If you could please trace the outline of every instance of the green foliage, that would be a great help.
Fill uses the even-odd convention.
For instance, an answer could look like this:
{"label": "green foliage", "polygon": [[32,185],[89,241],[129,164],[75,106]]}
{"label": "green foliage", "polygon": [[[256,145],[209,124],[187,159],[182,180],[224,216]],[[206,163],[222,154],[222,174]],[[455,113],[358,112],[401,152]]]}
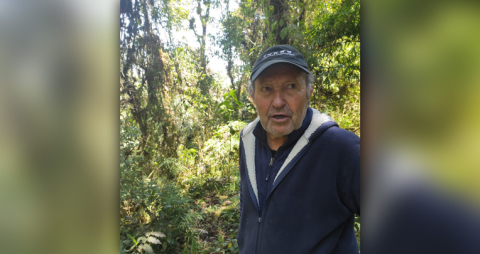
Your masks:
{"label": "green foliage", "polygon": [[[210,165],[214,169],[220,167],[219,169],[222,170],[225,164],[219,163],[218,159],[221,158],[220,162],[231,162],[238,158],[238,154],[239,136],[241,130],[246,126],[246,122],[236,121],[230,121],[226,125],[222,126],[216,131],[214,133],[213,137],[205,143],[205,145],[202,151],[205,157],[204,161]],[[237,167],[236,163],[234,163],[234,167]]]}
{"label": "green foliage", "polygon": [[166,237],[164,236],[166,235],[160,232],[149,232],[142,236],[137,238],[137,239],[133,238],[130,234],[127,234],[130,239],[134,242],[134,244],[129,250],[125,250],[123,249],[123,245],[121,245],[121,249],[124,253],[133,251],[135,250],[139,252],[137,253],[143,253],[145,250],[145,252],[150,254],[154,253],[152,246],[152,244],[161,244],[161,242],[158,238]]}
{"label": "green foliage", "polygon": [[[313,103],[321,109],[342,107],[338,110],[343,111],[343,105],[352,100],[359,105],[359,100],[355,101],[355,94],[359,93],[360,69],[360,2],[357,0],[349,0],[345,1],[333,1],[318,3],[314,9],[311,21],[306,23],[306,29],[303,33],[308,44],[309,52],[306,56],[308,62],[317,77],[317,81],[316,85],[317,93],[314,94]],[[349,110],[357,110],[359,113],[359,109],[352,108]]]}
{"label": "green foliage", "polygon": [[331,101],[326,97],[322,97],[325,102],[321,107],[322,111],[328,114],[338,123],[340,127],[353,132],[359,136],[360,136],[360,86],[353,86],[351,91],[346,95],[343,96],[338,99]]}
{"label": "green foliage", "polygon": [[224,100],[221,104],[220,102],[219,109],[220,107],[219,113],[223,115],[224,119],[227,121],[230,119],[234,119],[237,112],[235,109],[239,107],[243,107],[243,103],[240,102],[235,94],[236,90],[231,90],[231,91],[224,94]]}
{"label": "green foliage", "polygon": [[[238,121],[231,121],[216,130],[200,151],[193,148],[180,148],[178,159],[172,159],[152,167],[161,166],[170,162],[172,167],[176,167],[180,173],[176,175],[177,183],[164,181],[152,174],[147,175],[141,166],[144,159],[141,155],[134,153],[126,157],[121,155],[121,176],[120,180],[121,198],[121,243],[123,249],[137,252],[154,250],[167,253],[178,252],[196,253],[200,250],[215,248],[230,250],[238,249],[235,238],[238,225],[238,172],[237,168],[239,136],[240,131],[247,123]],[[230,233],[224,241],[211,242],[201,241],[201,224],[211,225],[211,224],[228,223],[225,229],[220,228],[208,229],[224,231]],[[148,241],[148,230],[158,230],[165,235],[165,239],[155,245]],[[220,204],[215,204],[221,200],[216,196],[208,196],[212,193],[222,193],[224,201]],[[154,182],[153,178],[159,179]]]}
{"label": "green foliage", "polygon": [[[141,248],[148,252],[149,247],[142,247],[150,243],[161,244],[161,251],[174,251],[180,248],[179,240],[182,241],[194,226],[196,221],[200,219],[199,215],[190,211],[194,203],[186,196],[180,193],[174,184],[159,181],[155,182],[144,176],[140,176],[134,171],[128,169],[123,166],[121,173],[120,191],[121,237],[122,244],[131,250],[136,247],[139,252]],[[152,234],[148,231],[153,229],[162,231],[161,236],[166,238],[164,242],[158,243],[147,241]]]}

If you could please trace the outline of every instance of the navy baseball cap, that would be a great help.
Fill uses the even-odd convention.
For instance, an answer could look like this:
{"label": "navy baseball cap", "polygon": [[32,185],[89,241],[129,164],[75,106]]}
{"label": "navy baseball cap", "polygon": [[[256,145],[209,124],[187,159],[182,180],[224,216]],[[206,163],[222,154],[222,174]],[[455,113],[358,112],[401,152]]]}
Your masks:
{"label": "navy baseball cap", "polygon": [[277,45],[267,49],[267,50],[260,55],[256,61],[252,70],[250,78],[252,82],[262,73],[265,69],[273,64],[280,63],[287,63],[292,64],[298,67],[307,73],[312,73],[309,69],[306,61],[302,54],[290,45]]}

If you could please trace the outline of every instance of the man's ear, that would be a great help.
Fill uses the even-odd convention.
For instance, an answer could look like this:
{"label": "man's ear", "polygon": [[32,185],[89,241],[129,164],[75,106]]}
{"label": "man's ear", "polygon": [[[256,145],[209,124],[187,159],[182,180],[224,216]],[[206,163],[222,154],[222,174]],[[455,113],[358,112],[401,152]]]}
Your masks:
{"label": "man's ear", "polygon": [[308,94],[308,99],[310,99],[313,93],[314,88],[312,84],[312,90],[311,88]]}
{"label": "man's ear", "polygon": [[[253,81],[253,82],[249,80],[248,84],[247,85],[247,89],[249,93],[250,97],[251,100],[254,101],[254,97],[255,91],[254,92],[255,87],[254,82],[256,81]],[[250,88],[253,87],[253,89]]]}
{"label": "man's ear", "polygon": [[256,104],[254,99],[254,95],[256,94],[253,93],[249,93],[250,96],[246,98],[254,105],[255,109],[256,108]]}

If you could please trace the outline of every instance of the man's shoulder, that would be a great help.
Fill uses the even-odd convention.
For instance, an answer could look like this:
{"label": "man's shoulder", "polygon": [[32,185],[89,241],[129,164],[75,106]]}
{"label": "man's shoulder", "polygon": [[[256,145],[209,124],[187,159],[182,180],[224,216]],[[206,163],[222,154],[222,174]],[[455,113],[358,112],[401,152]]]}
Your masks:
{"label": "man's shoulder", "polygon": [[329,146],[333,148],[346,149],[351,149],[355,147],[360,147],[360,138],[354,133],[347,130],[341,128],[336,124],[329,124],[329,126],[325,126],[325,129],[322,134],[313,141],[311,142],[317,143],[321,143],[324,145]]}
{"label": "man's shoulder", "polygon": [[342,138],[355,140],[359,140],[359,138],[356,134],[352,132],[342,128],[337,125],[335,125],[326,130],[325,133],[328,137],[335,138]]}

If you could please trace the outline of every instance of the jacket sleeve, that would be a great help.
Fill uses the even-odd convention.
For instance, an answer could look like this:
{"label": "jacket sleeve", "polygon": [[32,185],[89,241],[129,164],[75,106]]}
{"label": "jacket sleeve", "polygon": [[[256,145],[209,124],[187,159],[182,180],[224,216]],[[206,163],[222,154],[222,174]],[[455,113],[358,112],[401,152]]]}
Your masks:
{"label": "jacket sleeve", "polygon": [[242,154],[243,148],[242,142],[240,138],[239,151],[239,164],[240,178],[239,187],[240,193],[239,197],[240,211],[240,216],[241,218],[243,207],[243,196],[241,180],[241,173],[243,169],[244,171],[244,159]]}
{"label": "jacket sleeve", "polygon": [[340,131],[337,134],[337,141],[339,144],[339,155],[340,165],[338,179],[338,192],[343,204],[353,213],[360,215],[360,138],[353,133],[342,129],[336,129]]}
{"label": "jacket sleeve", "polygon": [[243,207],[243,200],[242,187],[240,183],[240,199],[239,197],[240,201],[240,216],[241,218]]}

